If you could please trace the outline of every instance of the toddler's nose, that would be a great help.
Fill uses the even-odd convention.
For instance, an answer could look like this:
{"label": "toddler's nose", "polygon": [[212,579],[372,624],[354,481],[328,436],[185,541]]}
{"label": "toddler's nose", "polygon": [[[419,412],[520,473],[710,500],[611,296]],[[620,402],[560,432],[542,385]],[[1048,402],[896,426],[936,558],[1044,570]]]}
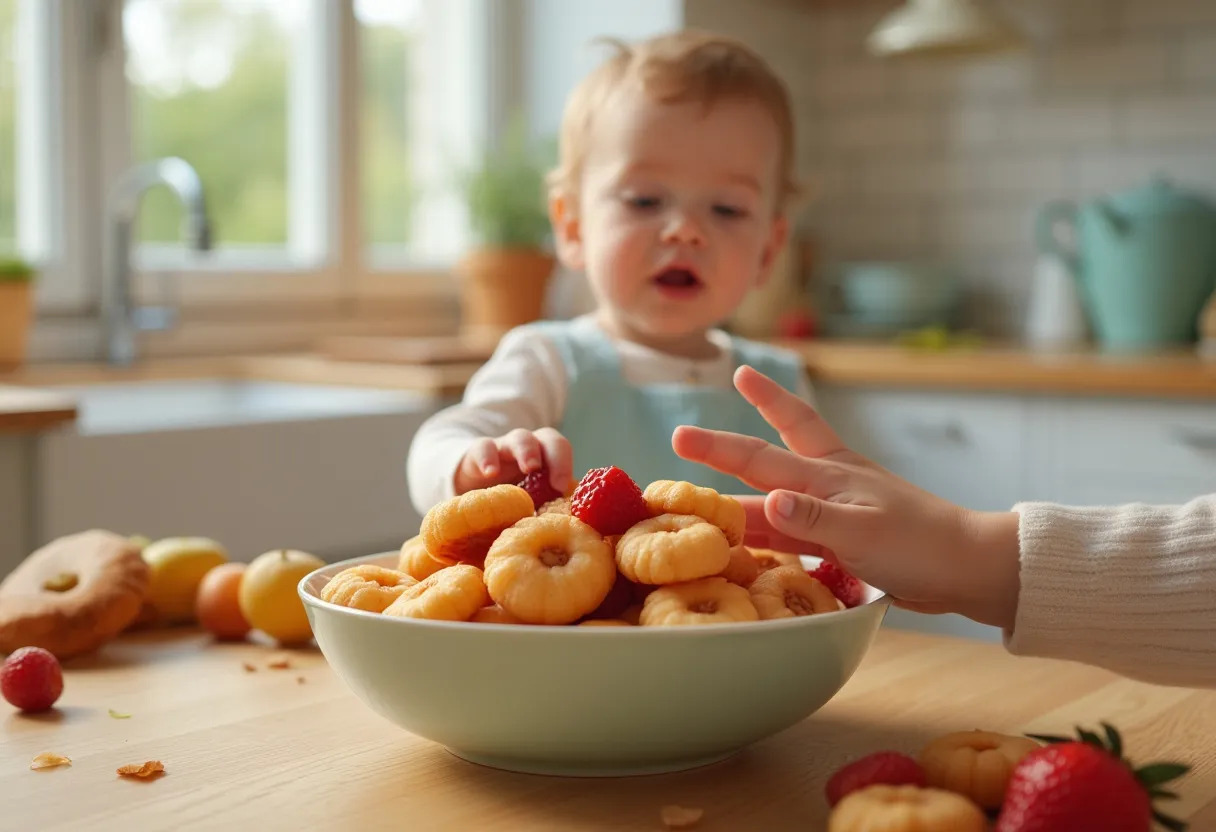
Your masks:
{"label": "toddler's nose", "polygon": [[663,242],[672,244],[695,245],[703,245],[704,237],[700,226],[688,212],[682,211],[677,211],[672,213],[663,230],[661,238]]}

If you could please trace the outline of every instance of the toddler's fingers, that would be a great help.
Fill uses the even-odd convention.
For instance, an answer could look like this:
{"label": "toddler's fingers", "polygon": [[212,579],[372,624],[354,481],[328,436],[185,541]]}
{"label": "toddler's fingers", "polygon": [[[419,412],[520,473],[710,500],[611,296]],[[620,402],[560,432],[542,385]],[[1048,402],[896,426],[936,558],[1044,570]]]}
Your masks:
{"label": "toddler's fingers", "polygon": [[535,431],[535,436],[542,447],[545,459],[549,467],[551,484],[563,494],[569,485],[573,475],[572,445],[559,431],[549,427],[545,427]]}
{"label": "toddler's fingers", "polygon": [[804,494],[779,489],[769,494],[765,502],[766,517],[774,531],[794,539],[815,543],[832,550],[850,551],[866,544],[862,537],[869,521],[867,516],[872,510],[862,506],[834,503]]}
{"label": "toddler's fingers", "polygon": [[499,471],[499,450],[494,440],[489,438],[478,438],[472,443],[466,452],[462,466],[467,474],[481,478],[494,477]]}
{"label": "toddler's fingers", "polygon": [[743,396],[778,433],[787,447],[795,453],[808,457],[820,457],[848,449],[835,432],[813,407],[772,380],[749,366],[743,365],[734,374],[735,386]]}
{"label": "toddler's fingers", "polygon": [[840,491],[844,484],[830,463],[805,458],[783,449],[778,448],[759,438],[685,425],[677,428],[673,435],[672,445],[677,455],[734,476],[761,491],[784,489],[823,495]]}
{"label": "toddler's fingers", "polygon": [[532,432],[521,428],[517,428],[511,431],[499,440],[499,447],[514,459],[522,473],[526,474],[540,469],[543,464],[543,454],[541,444]]}

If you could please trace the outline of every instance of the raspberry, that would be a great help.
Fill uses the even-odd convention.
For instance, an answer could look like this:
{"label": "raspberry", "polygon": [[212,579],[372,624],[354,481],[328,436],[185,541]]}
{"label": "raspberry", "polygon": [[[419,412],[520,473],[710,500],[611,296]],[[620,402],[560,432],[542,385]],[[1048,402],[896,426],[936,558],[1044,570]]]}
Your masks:
{"label": "raspberry", "polygon": [[47,710],[56,702],[63,690],[63,680],[61,668],[55,656],[43,648],[35,647],[23,647],[13,652],[0,668],[0,691],[6,700],[23,711],[34,712]]}
{"label": "raspberry", "polygon": [[855,607],[861,604],[863,599],[863,590],[860,581],[833,563],[825,561],[812,570],[808,570],[808,574],[822,583],[847,607]]}
{"label": "raspberry", "polygon": [[571,514],[605,536],[622,534],[635,524],[651,516],[640,488],[624,471],[614,466],[589,470],[579,482],[571,498]]}
{"label": "raspberry", "polygon": [[825,792],[829,805],[834,806],[847,795],[854,791],[874,785],[911,785],[922,787],[926,785],[925,772],[917,761],[906,755],[891,751],[873,753],[854,761],[835,772],[826,784]]}
{"label": "raspberry", "polygon": [[527,474],[517,485],[522,488],[531,496],[535,509],[539,510],[544,504],[564,496],[552,485],[550,472],[546,466]]}

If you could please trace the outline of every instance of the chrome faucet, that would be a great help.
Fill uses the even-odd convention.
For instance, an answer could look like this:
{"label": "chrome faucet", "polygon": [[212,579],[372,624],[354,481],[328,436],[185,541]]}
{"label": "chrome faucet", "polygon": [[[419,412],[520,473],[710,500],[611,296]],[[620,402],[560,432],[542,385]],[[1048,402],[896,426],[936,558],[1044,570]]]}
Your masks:
{"label": "chrome faucet", "polygon": [[211,228],[207,215],[202,183],[195,169],[182,158],[168,157],[143,163],[128,170],[118,181],[108,196],[108,213],[110,227],[107,232],[102,291],[102,306],[105,354],[111,364],[128,365],[135,359],[135,335],[140,330],[167,329],[175,318],[173,307],[137,307],[132,298],[131,235],[143,195],[152,187],[164,184],[175,193],[183,205],[183,236],[194,251],[208,251],[211,246]]}

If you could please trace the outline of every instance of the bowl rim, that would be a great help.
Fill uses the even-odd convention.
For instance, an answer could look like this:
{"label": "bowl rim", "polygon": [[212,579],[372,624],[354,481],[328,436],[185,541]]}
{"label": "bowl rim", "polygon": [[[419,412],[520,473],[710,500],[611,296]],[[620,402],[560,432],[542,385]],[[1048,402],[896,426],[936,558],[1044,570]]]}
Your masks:
{"label": "bowl rim", "polygon": [[[585,637],[620,637],[624,632],[645,631],[646,635],[630,634],[626,638],[697,638],[726,633],[760,633],[779,630],[826,626],[831,622],[872,616],[876,609],[888,607],[893,601],[888,594],[863,583],[869,592],[876,593],[873,598],[855,607],[807,616],[767,620],[664,627],[619,626],[583,627],[570,624],[549,625],[539,624],[506,624],[482,622],[437,620],[391,616],[347,607],[322,600],[309,586],[310,582],[330,570],[337,571],[399,554],[394,550],[329,563],[308,573],[297,583],[297,592],[305,606],[331,613],[362,619],[384,622],[389,626],[415,627],[466,632],[507,632],[524,635],[520,637],[562,637],[558,634],[581,631],[591,634]],[[809,555],[799,555],[804,561],[820,562],[819,558]]]}

